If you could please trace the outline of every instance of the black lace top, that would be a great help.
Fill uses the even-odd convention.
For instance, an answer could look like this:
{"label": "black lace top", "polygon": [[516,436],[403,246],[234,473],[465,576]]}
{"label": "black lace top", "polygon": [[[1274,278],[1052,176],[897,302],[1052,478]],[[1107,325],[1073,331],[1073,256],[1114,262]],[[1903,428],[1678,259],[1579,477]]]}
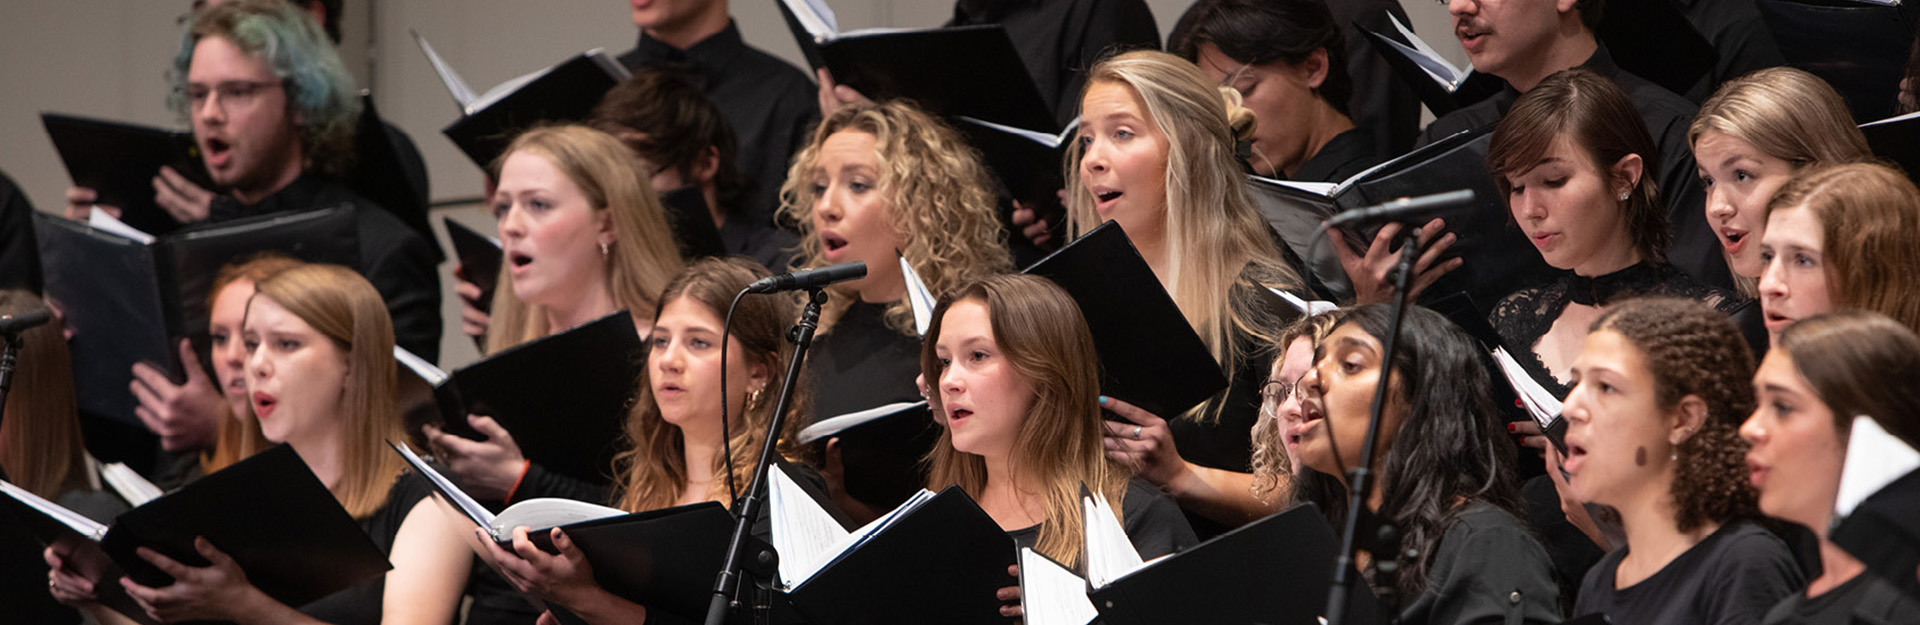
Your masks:
{"label": "black lace top", "polygon": [[1579,276],[1568,270],[1549,283],[1516,291],[1501,300],[1489,316],[1490,323],[1514,357],[1537,383],[1563,400],[1572,388],[1555,379],[1533,348],[1572,302],[1601,308],[1614,301],[1645,295],[1673,296],[1701,301],[1729,315],[1737,311],[1747,302],[1735,293],[1700,283],[1673,266],[1643,262],[1612,273],[1596,277]]}

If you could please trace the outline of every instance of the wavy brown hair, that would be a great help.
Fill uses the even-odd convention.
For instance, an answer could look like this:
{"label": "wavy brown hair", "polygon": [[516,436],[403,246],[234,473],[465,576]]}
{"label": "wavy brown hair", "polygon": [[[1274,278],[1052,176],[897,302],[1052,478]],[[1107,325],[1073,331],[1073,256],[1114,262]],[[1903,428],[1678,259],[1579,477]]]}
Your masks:
{"label": "wavy brown hair", "polygon": [[[626,309],[636,318],[651,318],[657,313],[655,296],[683,264],[658,195],[651,188],[645,170],[631,150],[617,139],[601,131],[578,125],[538,127],[521,134],[489,168],[495,181],[508,156],[524,150],[542,156],[581,190],[596,213],[603,213],[611,220],[615,241],[610,247],[607,260],[607,289],[616,309]],[[502,263],[497,284],[509,287],[496,289],[486,345],[489,354],[566,328],[549,328],[544,308],[521,300],[512,292],[511,263]],[[593,245],[589,239],[578,244]]]}
{"label": "wavy brown hair", "polygon": [[[1299,273],[1281,258],[1270,228],[1255,208],[1246,191],[1247,182],[1235,151],[1237,141],[1251,135],[1257,122],[1234,88],[1215,85],[1192,63],[1158,51],[1132,51],[1105,59],[1093,66],[1081,96],[1098,84],[1120,84],[1131,90],[1144,106],[1151,123],[1168,137],[1165,177],[1166,289],[1224,371],[1237,371],[1240,363],[1272,345],[1283,323],[1267,311],[1255,288],[1300,289]],[[1102,224],[1091,193],[1081,184],[1079,171],[1084,149],[1070,149],[1065,171],[1069,225],[1077,237]],[[1213,420],[1222,411],[1226,392],[1185,414],[1200,420]]]}
{"label": "wavy brown hair", "polygon": [[1768,204],[1768,214],[1793,208],[1809,209],[1820,223],[1823,240],[1823,259],[1829,294],[1835,308],[1857,308],[1882,313],[1920,332],[1920,270],[1920,250],[1914,246],[1920,239],[1920,191],[1905,175],[1889,167],[1874,163],[1852,163],[1805,169],[1783,186]]}
{"label": "wavy brown hair", "polygon": [[[787,326],[800,315],[797,301],[787,296],[759,296],[742,298],[734,312],[729,342],[739,346],[743,358],[730,361],[730,366],[762,365],[769,369],[769,382],[755,401],[748,397],[748,389],[732,388],[728,392],[744,397],[738,406],[728,397],[731,457],[718,460],[729,464],[732,481],[745,493],[753,477],[752,473],[781,388],[793,345],[784,339]],[[636,400],[626,425],[627,447],[615,457],[614,472],[618,477],[617,506],[635,512],[672,506],[684,495],[691,468],[686,466],[681,428],[664,421],[652,394],[649,369],[644,367],[637,381]],[[733,297],[754,281],[770,274],[758,264],[742,258],[706,259],[691,265],[671,280],[659,298],[662,310],[671,302],[684,299],[702,306],[723,320]],[[784,455],[793,456],[792,439],[806,420],[790,413],[782,430],[780,444]],[[731,506],[727,480],[713,480],[706,495]],[[789,405],[797,407],[810,405],[803,395],[796,395]],[[718,464],[707,469],[716,475],[728,469]]]}
{"label": "wavy brown hair", "polygon": [[1613,192],[1612,166],[1628,155],[1638,155],[1643,163],[1642,172],[1621,206],[1634,247],[1646,263],[1665,264],[1672,236],[1657,180],[1661,155],[1635,106],[1611,79],[1581,67],[1553,73],[1519,98],[1497,126],[1489,142],[1487,165],[1504,205],[1510,201],[1513,186],[1510,179],[1532,170],[1551,148],[1556,139],[1563,136],[1587,157],[1607,183],[1610,196]]}
{"label": "wavy brown hair", "polygon": [[[937,388],[944,368],[935,348],[945,314],[957,302],[974,301],[987,306],[994,341],[1015,373],[1028,382],[1034,394],[1017,432],[1009,465],[1022,474],[1008,477],[1015,484],[1030,478],[1044,487],[1045,520],[1041,524],[1035,550],[1062,563],[1078,563],[1084,548],[1081,485],[1101,493],[1119,512],[1132,473],[1105,455],[1102,422],[1098,406],[1100,369],[1091,334],[1077,304],[1062,289],[1043,278],[1024,275],[994,275],[965,286],[942,300],[935,312],[921,354],[921,367],[929,385]],[[988,481],[987,464],[981,456],[954,450],[951,430],[942,427],[941,439],[927,457],[929,488],[935,490],[957,485],[970,496],[979,497]],[[930,394],[929,405],[937,414],[943,410],[938,392]]]}
{"label": "wavy brown hair", "polygon": [[[888,217],[905,258],[933,294],[939,295],[985,276],[1012,269],[1011,257],[1004,244],[1006,233],[999,220],[991,181],[978,153],[951,127],[908,102],[898,100],[845,107],[820,123],[807,146],[795,156],[780,192],[782,217],[798,225],[801,243],[793,261],[795,268],[824,266],[823,250],[811,217],[815,199],[811,190],[820,167],[820,149],[827,139],[838,132],[861,132],[874,136],[880,173],[879,190],[891,208]],[[855,298],[847,288],[832,288],[819,325],[827,333]],[[905,335],[915,334],[910,305],[905,297],[887,306],[886,324]]]}
{"label": "wavy brown hair", "polygon": [[1654,384],[1656,405],[1663,411],[1676,410],[1682,399],[1693,395],[1704,402],[1707,413],[1700,429],[1681,442],[1673,452],[1679,457],[1670,489],[1674,502],[1677,528],[1686,533],[1704,526],[1759,516],[1757,494],[1748,481],[1745,457],[1750,445],[1738,435],[1738,429],[1756,405],[1750,384],[1756,369],[1751,349],[1724,313],[1697,301],[1662,297],[1635,298],[1609,306],[1591,326],[1590,332],[1613,331],[1629,341],[1642,355]]}
{"label": "wavy brown hair", "polygon": [[[4,421],[0,421],[0,465],[11,482],[46,499],[56,499],[67,491],[89,488],[91,480],[79,422],[72,364],[61,321],[57,319],[19,334],[19,359],[4,407]],[[17,315],[44,308],[46,303],[26,290],[0,290],[0,316]]]}
{"label": "wavy brown hair", "polygon": [[[257,420],[251,412],[251,402],[248,402],[247,415],[230,415],[219,421],[213,447],[201,456],[200,463],[204,473],[213,473],[271,447],[273,443],[266,439]],[[207,310],[212,311],[216,300],[227,287],[242,281],[255,285],[280,272],[301,265],[302,261],[272,252],[262,252],[242,261],[223,266],[216,276],[209,293]],[[239,340],[239,328],[234,328],[236,335],[227,340]]]}
{"label": "wavy brown hair", "polygon": [[1832,413],[1836,428],[1844,442],[1856,415],[1870,416],[1884,429],[1912,445],[1920,448],[1920,384],[1920,338],[1913,330],[1880,313],[1860,310],[1845,310],[1813,316],[1792,323],[1783,330],[1773,346],[1789,355],[1797,370]]}

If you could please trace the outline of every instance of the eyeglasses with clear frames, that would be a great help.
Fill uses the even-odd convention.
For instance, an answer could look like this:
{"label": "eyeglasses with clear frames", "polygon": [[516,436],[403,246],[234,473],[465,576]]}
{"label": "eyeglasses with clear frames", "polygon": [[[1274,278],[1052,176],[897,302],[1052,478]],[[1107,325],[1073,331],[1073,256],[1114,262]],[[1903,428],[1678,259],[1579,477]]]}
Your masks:
{"label": "eyeglasses with clear frames", "polygon": [[1277,418],[1279,406],[1292,396],[1299,391],[1299,385],[1302,378],[1291,381],[1268,379],[1260,388],[1261,401],[1259,415],[1264,418]]}
{"label": "eyeglasses with clear frames", "polygon": [[189,84],[180,90],[193,111],[204,107],[209,96],[217,94],[222,111],[248,107],[262,91],[285,86],[279,81],[225,81],[211,86],[200,84]]}

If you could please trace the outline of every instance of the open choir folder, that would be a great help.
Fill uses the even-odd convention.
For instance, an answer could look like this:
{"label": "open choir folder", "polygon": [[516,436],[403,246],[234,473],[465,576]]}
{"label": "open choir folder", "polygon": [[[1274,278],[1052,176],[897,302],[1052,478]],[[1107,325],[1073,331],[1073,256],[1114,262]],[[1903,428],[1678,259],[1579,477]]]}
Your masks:
{"label": "open choir folder", "polygon": [[955,125],[981,153],[983,159],[1013,197],[1028,202],[1038,201],[1058,206],[1057,192],[1065,186],[1064,169],[1069,149],[1078,133],[1080,121],[1076,118],[1055,133],[1026,129],[967,116],[957,117]]}
{"label": "open choir folder", "polygon": [[1862,124],[1859,127],[1874,155],[1903,169],[1910,179],[1920,180],[1920,111]]}
{"label": "open choir folder", "polygon": [[41,120],[75,186],[93,189],[97,194],[97,203],[120,207],[123,221],[145,232],[164,234],[182,225],[156,203],[153,181],[162,166],[171,168],[202,188],[213,189],[213,184],[191,133],[141,125],[53,113],[41,113]]}
{"label": "open choir folder", "polygon": [[596,584],[629,601],[694,621],[704,618],[713,581],[722,566],[733,526],[732,517],[719,502],[707,502],[634,513],[574,500],[543,498],[517,502],[494,515],[404,444],[389,441],[389,445],[429,482],[437,497],[488,534],[500,546],[512,551],[513,529],[527,526],[529,540],[545,552],[556,553],[549,530],[558,526],[588,559]]}
{"label": "open choir folder", "polygon": [[896,506],[924,487],[924,473],[919,464],[938,442],[942,430],[934,422],[926,401],[910,403],[900,402],[822,419],[800,431],[796,439],[800,444],[812,448],[815,457],[825,458],[828,441],[838,439],[834,446],[840,458],[848,494],[858,500],[885,507]]}
{"label": "open choir folder", "polygon": [[937,494],[923,490],[894,510],[863,527],[849,531],[810,493],[779,468],[769,469],[769,499],[773,544],[779,554],[778,575],[792,606],[810,622],[860,625],[899,622],[968,624],[1001,621],[996,590],[1016,583],[1006,570],[1017,560],[1012,539],[958,487],[949,487]]}
{"label": "open choir folder", "polygon": [[511,434],[524,456],[551,471],[593,484],[609,484],[613,458],[623,440],[628,409],[645,355],[630,314],[624,309],[571,329],[509,348],[449,373],[396,346],[395,353],[401,364],[432,387],[445,431],[475,440],[485,438],[467,423],[467,414],[489,415]]}
{"label": "open choir folder", "polygon": [[617,84],[630,76],[625,67],[603,50],[596,48],[577,55],[558,64],[511,79],[477,95],[453,68],[442,59],[421,34],[412,31],[413,38],[461,110],[461,117],[442,131],[475,163],[485,171],[520,132],[540,122],[585,121],[601,98]]}
{"label": "open choir folder", "polygon": [[140,424],[133,411],[138,402],[129,389],[132,364],[142,361],[164,372],[177,383],[186,378],[177,357],[179,338],[193,338],[197,347],[204,346],[208,315],[207,299],[221,266],[255,253],[272,250],[306,261],[355,266],[359,257],[354,207],[341,206],[321,210],[279,213],[216,223],[201,223],[158,237],[139,231],[97,210],[85,224],[41,213],[33,214],[35,235],[46,278],[46,295],[60,303],[71,338],[77,398],[82,411]]}
{"label": "open choir folder", "polygon": [[872,99],[908,98],[936,115],[970,117],[1051,134],[1061,129],[1005,30],[998,25],[933,28],[877,28],[840,32],[832,10],[821,0],[772,0],[780,10],[811,68],[828,68],[837,83],[851,87]]}
{"label": "open choir folder", "polygon": [[[1493,184],[1486,162],[1492,127],[1458,132],[1331,185],[1253,178],[1255,204],[1297,256],[1307,260],[1317,277],[1344,276],[1329,240],[1315,241],[1310,236],[1321,221],[1338,213],[1399,199],[1466,189],[1475,192],[1473,204],[1445,214],[1447,230],[1458,237],[1446,255],[1465,259],[1465,264],[1438,279],[1426,292],[1431,295],[1465,290],[1477,301],[1496,301],[1520,287],[1544,282],[1555,274],[1511,218],[1506,203]],[[1341,231],[1354,253],[1363,254],[1378,229],[1377,225]]]}
{"label": "open choir folder", "polygon": [[1120,399],[1165,418],[1173,418],[1227,388],[1228,381],[1211,354],[1118,223],[1109,220],[1026,269],[1025,273],[1050,279],[1073,297],[1085,318],[1101,363],[1103,394]]}
{"label": "open choir folder", "polygon": [[1390,13],[1389,18],[1396,29],[1396,33],[1380,33],[1361,27],[1357,27],[1400,79],[1412,87],[1419,98],[1436,117],[1476,103],[1500,91],[1506,84],[1500,77],[1475,71],[1470,65],[1464,69],[1455,67]]}
{"label": "open choir folder", "polygon": [[391,569],[385,555],[290,447],[282,444],[119,515],[109,527],[0,481],[1,501],[10,506],[43,543],[81,540],[74,567],[93,580],[104,604],[138,621],[149,622],[116,580],[123,575],[149,588],[171,584],[172,578],[135,554],[143,546],[189,566],[208,566],[193,545],[195,537],[203,537],[234,560],[245,573],[249,582],[267,595],[290,606],[304,605]]}
{"label": "open choir folder", "polygon": [[484,312],[489,312],[504,261],[502,246],[498,239],[473,229],[449,217],[442,217],[443,221],[463,278],[481,288],[481,297],[475,304]]}

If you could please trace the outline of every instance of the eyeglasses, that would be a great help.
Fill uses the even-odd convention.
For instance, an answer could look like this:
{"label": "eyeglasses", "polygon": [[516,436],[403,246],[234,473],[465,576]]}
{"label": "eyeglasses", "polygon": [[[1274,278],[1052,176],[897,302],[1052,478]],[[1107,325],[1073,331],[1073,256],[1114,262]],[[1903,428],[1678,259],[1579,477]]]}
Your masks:
{"label": "eyeglasses", "polygon": [[198,84],[190,84],[180,90],[193,111],[204,107],[209,96],[217,94],[219,103],[223,111],[232,108],[245,108],[253,103],[256,97],[263,91],[284,86],[281,81],[226,81],[210,86]]}
{"label": "eyeglasses", "polygon": [[1267,380],[1260,388],[1261,405],[1259,413],[1261,417],[1270,418],[1277,418],[1279,406],[1300,390],[1299,385],[1304,376],[1291,382],[1283,380]]}

